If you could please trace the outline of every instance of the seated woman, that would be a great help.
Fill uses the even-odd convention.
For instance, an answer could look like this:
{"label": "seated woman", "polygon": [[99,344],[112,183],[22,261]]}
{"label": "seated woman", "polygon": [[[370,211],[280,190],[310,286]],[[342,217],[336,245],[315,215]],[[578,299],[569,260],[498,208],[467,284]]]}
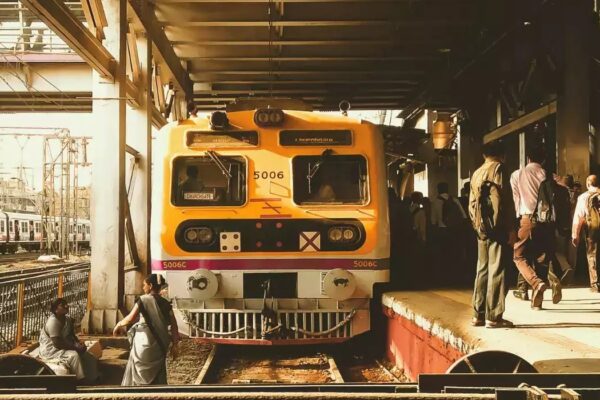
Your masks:
{"label": "seated woman", "polygon": [[166,283],[163,277],[157,274],[151,274],[143,281],[143,290],[145,294],[138,299],[130,314],[117,323],[112,334],[117,335],[128,325],[132,323],[139,315],[139,321],[130,329],[129,333],[131,348],[128,361],[122,382],[122,386],[130,386],[160,384],[167,384],[166,365],[167,352],[170,342],[174,342],[171,348],[172,357],[176,357],[175,346],[179,339],[178,327],[170,302],[160,296],[161,287]]}
{"label": "seated woman", "polygon": [[52,314],[48,319],[44,326],[41,330],[39,340],[40,345],[39,354],[42,361],[63,365],[80,380],[89,383],[95,382],[98,378],[97,360],[87,350],[86,346],[80,342],[74,332],[74,325],[72,319],[68,316],[69,308],[68,302],[62,298],[58,298],[52,302],[50,307]]}

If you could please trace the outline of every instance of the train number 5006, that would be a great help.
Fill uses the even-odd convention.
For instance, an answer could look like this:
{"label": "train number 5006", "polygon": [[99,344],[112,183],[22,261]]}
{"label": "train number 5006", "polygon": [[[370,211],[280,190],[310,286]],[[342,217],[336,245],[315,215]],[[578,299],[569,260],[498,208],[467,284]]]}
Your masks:
{"label": "train number 5006", "polygon": [[254,171],[254,179],[283,179],[284,177],[284,172],[282,171]]}

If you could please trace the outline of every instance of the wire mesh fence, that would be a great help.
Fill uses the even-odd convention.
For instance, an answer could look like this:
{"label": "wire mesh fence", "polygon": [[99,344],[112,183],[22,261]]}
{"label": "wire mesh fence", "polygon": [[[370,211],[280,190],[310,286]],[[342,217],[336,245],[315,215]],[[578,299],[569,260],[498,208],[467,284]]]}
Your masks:
{"label": "wire mesh fence", "polygon": [[50,304],[55,298],[64,297],[70,305],[70,316],[75,320],[81,320],[86,310],[88,295],[88,284],[90,268],[89,263],[64,270],[59,270],[30,277],[0,282],[0,352],[6,352],[13,349],[23,342],[37,339],[40,331],[50,314]]}

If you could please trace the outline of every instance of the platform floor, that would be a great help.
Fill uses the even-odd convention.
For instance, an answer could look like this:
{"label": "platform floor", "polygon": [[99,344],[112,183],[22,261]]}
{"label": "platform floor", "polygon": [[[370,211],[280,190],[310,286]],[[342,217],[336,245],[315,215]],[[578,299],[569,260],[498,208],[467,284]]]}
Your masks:
{"label": "platform floor", "polygon": [[[600,372],[600,294],[591,292],[586,288],[563,289],[563,300],[556,305],[547,299],[543,304],[544,309],[540,311],[531,310],[529,302],[518,300],[509,292],[504,318],[514,323],[514,328],[491,329],[470,326],[472,315],[471,290],[447,290],[391,292],[383,294],[383,305],[416,325],[464,354],[484,350],[503,350],[517,354],[531,363],[541,372]],[[549,289],[545,294],[546,299],[550,296]]]}

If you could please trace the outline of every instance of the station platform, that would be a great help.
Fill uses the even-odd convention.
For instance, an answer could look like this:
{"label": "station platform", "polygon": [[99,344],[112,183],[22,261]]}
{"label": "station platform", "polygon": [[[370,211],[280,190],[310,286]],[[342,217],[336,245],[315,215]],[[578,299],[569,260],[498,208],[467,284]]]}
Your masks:
{"label": "station platform", "polygon": [[382,302],[387,320],[387,355],[408,377],[415,379],[420,373],[444,373],[457,359],[474,352],[488,350],[500,350],[516,354],[530,363],[540,372],[559,373],[600,372],[600,294],[591,292],[586,288],[563,289],[563,300],[557,305],[548,300],[550,291],[545,294],[544,309],[540,311],[531,310],[530,303],[514,298],[510,292],[507,298],[504,318],[514,323],[515,327],[491,329],[471,326],[472,313],[471,300],[472,290],[438,290],[389,292],[383,294]]}

